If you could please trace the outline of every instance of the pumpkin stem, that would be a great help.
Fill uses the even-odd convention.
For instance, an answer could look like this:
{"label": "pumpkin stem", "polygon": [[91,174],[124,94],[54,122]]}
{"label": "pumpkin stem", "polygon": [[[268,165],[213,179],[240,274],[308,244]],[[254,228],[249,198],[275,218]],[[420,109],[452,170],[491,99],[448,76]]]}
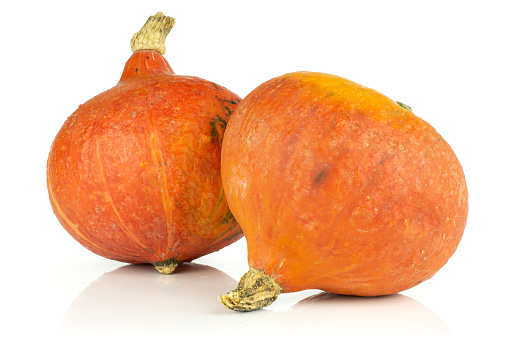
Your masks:
{"label": "pumpkin stem", "polygon": [[219,297],[219,300],[228,308],[237,311],[245,312],[248,311],[257,310],[269,305],[275,301],[282,291],[281,286],[277,283],[275,279],[267,275],[261,270],[251,268],[240,280],[237,288],[226,294]]}
{"label": "pumpkin stem", "polygon": [[170,260],[161,261],[154,263],[153,264],[156,269],[161,273],[167,275],[168,275],[174,272],[177,267],[180,263],[178,260],[174,259],[168,259]]}
{"label": "pumpkin stem", "polygon": [[166,53],[165,43],[166,37],[173,27],[175,23],[175,19],[171,17],[168,17],[159,11],[156,15],[149,17],[145,24],[139,32],[134,34],[133,38],[131,40],[131,49],[133,53],[139,50],[155,50],[162,54]]}

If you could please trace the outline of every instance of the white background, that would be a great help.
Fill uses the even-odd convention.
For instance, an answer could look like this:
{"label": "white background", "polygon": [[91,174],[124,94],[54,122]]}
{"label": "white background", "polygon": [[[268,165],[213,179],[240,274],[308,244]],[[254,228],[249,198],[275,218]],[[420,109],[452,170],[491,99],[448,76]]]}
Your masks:
{"label": "white background", "polygon": [[[18,1],[0,11],[1,149],[1,236],[1,307],[5,314],[0,319],[0,337],[43,337],[65,335],[143,337],[154,336],[188,338],[202,336],[227,338],[252,335],[296,337],[347,336],[479,336],[484,338],[507,337],[508,277],[508,153],[507,126],[509,86],[508,21],[504,1],[163,1]],[[65,232],[51,211],[46,189],[45,166],[51,142],[67,117],[84,101],[116,84],[130,53],[129,40],[150,15],[160,11],[178,20],[167,40],[166,58],[177,74],[194,75],[216,82],[244,97],[260,83],[288,72],[303,70],[336,74],[375,89],[412,107],[414,113],[431,123],[452,146],[464,168],[468,186],[470,208],[466,230],[458,250],[444,268],[430,280],[395,296],[368,299],[328,295],[316,290],[285,294],[265,310],[243,314],[227,310],[217,300],[217,296],[232,289],[247,268],[244,238],[226,249],[202,258],[171,276],[162,276],[148,266],[131,266],[101,258],[84,249]]]}

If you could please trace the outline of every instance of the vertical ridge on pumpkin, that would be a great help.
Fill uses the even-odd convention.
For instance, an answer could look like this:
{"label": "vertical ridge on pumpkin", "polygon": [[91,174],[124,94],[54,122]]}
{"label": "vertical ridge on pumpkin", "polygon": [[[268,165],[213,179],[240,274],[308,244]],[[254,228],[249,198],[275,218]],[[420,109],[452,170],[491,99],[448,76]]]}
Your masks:
{"label": "vertical ridge on pumpkin", "polygon": [[135,242],[140,248],[149,252],[152,257],[154,254],[148,247],[142,243],[140,239],[134,235],[126,224],[115,206],[109,190],[104,170],[103,162],[102,162],[100,153],[99,140],[96,140],[96,163],[98,166],[100,178],[102,182],[104,189],[104,193],[106,196],[107,200],[115,215],[119,221],[121,229],[125,232],[125,234]]}
{"label": "vertical ridge on pumpkin", "polygon": [[164,160],[161,147],[159,146],[160,140],[158,133],[154,115],[152,115],[152,133],[150,139],[150,150],[152,159],[157,166],[160,174],[158,177],[160,182],[162,203],[165,214],[167,239],[167,244],[165,247],[166,254],[169,247],[172,247],[173,236],[171,231],[173,223],[173,210],[174,202],[172,205],[172,199],[169,194],[168,189],[168,180],[164,164]]}

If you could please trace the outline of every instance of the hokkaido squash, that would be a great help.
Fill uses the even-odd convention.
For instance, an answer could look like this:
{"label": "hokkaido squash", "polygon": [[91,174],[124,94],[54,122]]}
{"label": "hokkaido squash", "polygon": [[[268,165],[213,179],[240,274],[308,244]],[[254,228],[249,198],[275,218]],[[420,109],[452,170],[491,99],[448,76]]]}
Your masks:
{"label": "hokkaido squash", "polygon": [[408,106],[392,100],[378,92],[337,76],[320,73],[295,72],[269,80],[251,92],[238,107],[225,133],[222,152],[222,176],[227,200],[246,237],[250,270],[240,281],[238,288],[219,298],[227,307],[239,311],[247,311],[263,307],[274,301],[281,292],[292,292],[307,289],[317,289],[345,295],[376,296],[392,294],[411,288],[430,278],[448,261],[460,242],[466,223],[468,208],[466,183],[462,168],[452,149],[432,126],[414,114]]}
{"label": "hokkaido squash", "polygon": [[133,54],[127,62],[118,84],[81,105],[65,122],[52,144],[47,164],[47,185],[52,208],[61,224],[75,239],[92,252],[110,259],[131,263],[152,263],[161,273],[170,274],[179,263],[189,261],[222,248],[241,238],[243,233],[229,210],[223,191],[220,175],[220,153],[224,129],[240,98],[226,88],[197,77],[176,75],[162,54],[165,52],[164,40],[174,24],[174,19],[159,13],[149,19],[140,32],[134,35],[131,44]]}

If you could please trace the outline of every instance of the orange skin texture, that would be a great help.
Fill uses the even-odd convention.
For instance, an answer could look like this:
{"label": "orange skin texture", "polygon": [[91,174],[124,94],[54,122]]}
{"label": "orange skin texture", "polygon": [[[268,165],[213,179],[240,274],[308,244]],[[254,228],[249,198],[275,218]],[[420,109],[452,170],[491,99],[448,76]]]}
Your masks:
{"label": "orange skin texture", "polygon": [[165,58],[154,50],[141,50],[134,53],[128,61],[118,84],[81,105],[67,120],[53,142],[47,164],[47,183],[51,204],[58,219],[65,229],[86,248],[103,257],[129,263],[155,263],[172,259],[180,262],[189,261],[227,246],[242,237],[242,231],[230,212],[224,196],[220,175],[220,154],[223,132],[230,117],[240,98],[223,87],[196,77],[175,75]]}
{"label": "orange skin texture", "polygon": [[312,288],[347,295],[372,296],[392,294],[412,287],[431,277],[448,261],[460,242],[466,223],[468,208],[466,184],[462,168],[452,149],[429,124],[382,94],[340,77],[321,73],[297,72],[269,80],[250,93],[238,107],[225,133],[222,152],[222,178],[230,208],[243,230],[247,240],[249,265],[276,279],[286,293]]}

